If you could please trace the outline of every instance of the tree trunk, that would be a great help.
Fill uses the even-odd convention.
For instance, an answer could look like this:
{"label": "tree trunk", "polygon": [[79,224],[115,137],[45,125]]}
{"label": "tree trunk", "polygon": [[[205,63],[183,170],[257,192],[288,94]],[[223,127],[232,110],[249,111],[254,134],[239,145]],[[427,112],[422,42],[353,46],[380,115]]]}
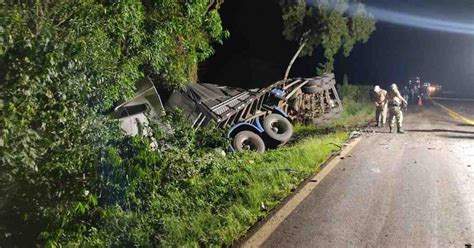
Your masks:
{"label": "tree trunk", "polygon": [[304,41],[300,42],[300,45],[298,49],[293,57],[290,62],[287,68],[284,76],[284,80],[286,80],[288,77],[291,69],[293,65],[293,64],[301,52],[304,47],[305,47],[306,43],[305,39]]}

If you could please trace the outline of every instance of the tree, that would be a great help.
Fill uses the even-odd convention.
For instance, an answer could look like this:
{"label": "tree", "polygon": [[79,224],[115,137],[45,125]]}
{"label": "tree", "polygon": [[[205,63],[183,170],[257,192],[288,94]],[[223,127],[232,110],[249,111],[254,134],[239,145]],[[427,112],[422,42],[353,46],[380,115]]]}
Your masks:
{"label": "tree", "polygon": [[348,0],[281,0],[280,5],[282,8],[282,17],[284,24],[283,36],[290,41],[294,41],[298,43],[298,48],[291,60],[284,75],[285,80],[288,76],[292,66],[296,59],[299,57],[312,55],[316,48],[321,47],[324,51],[325,63],[320,63],[318,67],[319,73],[333,71],[334,56],[342,49],[345,56],[349,55],[354,45],[359,42],[366,43],[370,35],[375,29],[375,22],[373,16],[366,11],[364,4],[357,1],[350,4]]}

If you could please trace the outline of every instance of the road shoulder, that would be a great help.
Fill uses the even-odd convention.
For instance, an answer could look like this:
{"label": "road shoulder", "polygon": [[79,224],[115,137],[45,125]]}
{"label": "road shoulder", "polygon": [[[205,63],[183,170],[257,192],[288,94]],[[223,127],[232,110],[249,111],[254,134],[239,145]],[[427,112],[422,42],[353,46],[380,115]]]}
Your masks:
{"label": "road shoulder", "polygon": [[337,165],[345,156],[349,154],[354,147],[362,140],[361,136],[350,141],[344,148],[339,155],[329,158],[326,162],[322,164],[321,170],[312,177],[306,180],[295,193],[291,195],[276,209],[262,221],[258,224],[251,228],[247,235],[239,242],[234,246],[249,247],[260,247],[277,228],[304,200]]}

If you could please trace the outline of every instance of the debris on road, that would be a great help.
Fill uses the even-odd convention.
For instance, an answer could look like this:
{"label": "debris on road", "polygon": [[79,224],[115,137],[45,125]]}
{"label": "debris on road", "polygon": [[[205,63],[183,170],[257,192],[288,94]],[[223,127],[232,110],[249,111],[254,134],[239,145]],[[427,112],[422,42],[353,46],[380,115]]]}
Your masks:
{"label": "debris on road", "polygon": [[381,170],[379,168],[375,167],[376,168],[371,168],[371,170],[372,172],[377,174],[381,173]]}
{"label": "debris on road", "polygon": [[353,139],[361,136],[362,134],[362,132],[358,131],[352,131],[350,134],[349,139]]}

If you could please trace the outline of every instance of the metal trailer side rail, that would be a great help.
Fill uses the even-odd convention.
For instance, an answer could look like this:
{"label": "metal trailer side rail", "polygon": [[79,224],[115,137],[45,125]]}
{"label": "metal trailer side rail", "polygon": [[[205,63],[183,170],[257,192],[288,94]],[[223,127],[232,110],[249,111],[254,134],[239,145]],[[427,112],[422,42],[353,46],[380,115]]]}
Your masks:
{"label": "metal trailer side rail", "polygon": [[[291,119],[303,118],[300,116],[322,116],[327,115],[330,111],[339,112],[343,107],[336,89],[333,75],[328,75],[313,78],[299,78],[283,80],[274,83],[263,89],[243,92],[208,109],[197,104],[196,108],[200,109],[200,115],[206,116],[210,119],[214,119],[219,128],[231,127],[241,123],[246,123],[258,126],[258,119],[274,112],[289,113]],[[289,110],[292,98],[303,98],[307,101],[312,101],[312,105],[305,102],[301,104],[305,110],[309,113],[303,113],[291,114]],[[300,91],[310,82],[323,85],[326,84],[325,89],[319,93],[313,94],[306,94]],[[198,128],[206,121],[202,120],[194,120],[193,127]],[[318,102],[322,111],[318,112],[314,107],[314,102]],[[245,102],[238,102],[240,98],[244,98]],[[328,106],[331,101],[336,107]]]}

